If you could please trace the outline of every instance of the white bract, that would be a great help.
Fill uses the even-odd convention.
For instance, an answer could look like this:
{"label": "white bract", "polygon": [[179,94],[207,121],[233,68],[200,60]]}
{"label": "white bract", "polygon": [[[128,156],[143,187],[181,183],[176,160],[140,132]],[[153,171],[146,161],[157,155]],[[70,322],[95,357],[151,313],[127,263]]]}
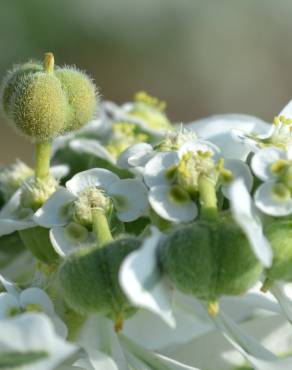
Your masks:
{"label": "white bract", "polygon": [[44,205],[35,214],[33,218],[35,222],[39,225],[50,229],[50,238],[53,246],[60,256],[64,256],[82,245],[91,245],[94,241],[94,237],[92,231],[92,208],[98,208],[110,218],[113,212],[119,220],[123,222],[130,222],[135,220],[142,216],[147,214],[148,210],[147,190],[144,184],[137,179],[125,179],[121,180],[117,175],[105,169],[92,169],[79,173],[66,183],[66,188],[62,187],[53,194]]}
{"label": "white bract", "polygon": [[7,291],[0,293],[0,320],[11,318],[26,312],[34,312],[39,313],[41,312],[47,315],[53,323],[56,331],[61,337],[66,338],[67,334],[67,329],[64,323],[57,315],[55,311],[54,306],[50,298],[44,290],[36,287],[30,287],[21,291],[11,282],[0,275],[0,281]]}
{"label": "white bract", "polygon": [[232,184],[230,188],[230,195],[231,209],[234,219],[242,229],[249,241],[255,255],[266,267],[271,267],[273,255],[271,247],[267,239],[263,233],[263,228],[259,213],[253,203],[253,201],[242,179],[237,179]]}
{"label": "white bract", "polygon": [[[185,365],[181,362],[172,359],[168,356],[163,356],[142,346],[134,341],[126,335],[121,333],[117,334],[113,329],[112,322],[103,316],[99,315],[90,318],[85,324],[81,331],[79,338],[78,343],[87,353],[92,366],[90,370],[94,369],[125,370],[137,369],[154,370],[198,370],[197,368]],[[76,365],[82,366],[84,361],[77,360]],[[99,335],[95,335],[98,331]]]}
{"label": "white bract", "polygon": [[223,115],[217,115],[206,118],[189,123],[185,127],[195,130],[199,138],[210,141],[219,147],[224,158],[245,160],[250,150],[247,146],[235,139],[232,134],[232,130],[235,129],[245,132],[247,134],[251,134],[252,132],[265,133],[270,127],[270,125],[256,117],[239,114],[227,114]]}
{"label": "white bract", "polygon": [[76,352],[77,346],[71,343],[66,342],[56,334],[53,325],[47,316],[40,314],[26,313],[10,319],[0,320],[0,368],[6,369],[39,370],[54,370],[60,364]]}
{"label": "white bract", "polygon": [[292,151],[291,145],[287,152],[277,148],[266,148],[257,152],[252,159],[251,166],[253,171],[258,178],[264,182],[257,189],[254,196],[256,206],[264,213],[273,216],[285,216],[292,213]]}
{"label": "white bract", "polygon": [[171,305],[172,293],[169,285],[163,276],[158,265],[158,255],[159,241],[164,237],[155,227],[151,227],[151,235],[145,239],[141,247],[127,256],[123,262],[120,271],[119,278],[121,286],[128,298],[134,305],[148,309],[161,317],[166,323],[172,327],[175,327],[175,322],[172,311]]}
{"label": "white bract", "polygon": [[292,101],[290,101],[283,109],[278,116],[276,116],[272,125],[268,125],[261,127],[255,127],[254,132],[248,131],[247,132],[244,128],[240,128],[232,130],[232,134],[235,140],[243,144],[252,151],[256,152],[261,148],[274,146],[279,148],[283,150],[287,150],[289,146],[292,142]]}

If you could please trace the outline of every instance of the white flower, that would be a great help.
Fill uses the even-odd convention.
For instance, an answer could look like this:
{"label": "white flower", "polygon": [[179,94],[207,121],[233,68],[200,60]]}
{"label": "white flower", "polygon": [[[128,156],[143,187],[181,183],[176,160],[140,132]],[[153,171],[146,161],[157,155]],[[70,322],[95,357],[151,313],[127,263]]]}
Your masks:
{"label": "white flower", "polygon": [[166,323],[172,327],[175,327],[175,322],[172,311],[171,304],[172,293],[170,287],[163,277],[158,265],[158,254],[159,240],[164,237],[155,227],[151,227],[151,235],[145,239],[141,247],[127,256],[123,262],[120,269],[119,279],[121,286],[128,298],[134,305],[148,309],[161,317]]}
{"label": "white flower", "polygon": [[[203,140],[196,140],[184,143],[178,150],[159,152],[151,159],[147,162],[143,171],[145,184],[149,187],[149,202],[156,213],[163,218],[172,222],[187,222],[196,218],[198,211],[197,206],[194,200],[194,194],[198,192],[199,183],[199,179],[201,175],[207,176],[217,186],[221,171],[226,170],[230,170],[233,178],[242,178],[250,191],[254,181],[248,166],[240,160],[229,159],[225,160],[223,170],[219,165],[219,160],[221,157],[220,149],[210,142]],[[222,189],[225,196],[229,198],[229,185],[225,184]]]}
{"label": "white flower", "polygon": [[227,114],[223,115],[217,115],[206,118],[187,124],[186,127],[195,130],[199,138],[210,141],[220,148],[223,157],[225,158],[245,160],[250,150],[243,144],[239,142],[233,137],[232,132],[233,129],[241,130],[249,134],[253,132],[266,132],[270,127],[270,125],[255,117],[237,114]]}
{"label": "white flower", "polygon": [[5,288],[7,292],[0,292],[0,320],[7,319],[26,312],[41,312],[47,315],[53,323],[56,331],[61,337],[66,338],[67,334],[67,329],[64,323],[56,314],[53,303],[45,291],[39,288],[33,287],[28,288],[21,291],[11,282],[0,275],[0,281]]}
{"label": "white flower", "polygon": [[4,320],[0,320],[0,367],[4,369],[9,369],[36,370],[54,370],[60,364],[75,353],[78,348],[73,344],[66,342],[56,334],[50,321],[44,314],[38,314],[26,313],[11,319]]}
{"label": "white flower", "polygon": [[130,222],[135,220],[142,216],[147,214],[148,210],[147,190],[143,183],[137,179],[125,179],[121,180],[117,175],[105,169],[91,169],[77,174],[70,180],[66,184],[66,188],[61,188],[54,193],[43,206],[35,214],[33,218],[35,222],[39,225],[50,229],[50,237],[52,244],[59,255],[63,256],[73,251],[77,247],[81,245],[90,244],[94,241],[94,237],[89,228],[91,224],[91,210],[92,206],[103,209],[105,213],[110,212],[113,206],[119,220],[123,222]]}
{"label": "white flower", "polygon": [[263,233],[263,229],[260,216],[250,196],[242,179],[236,179],[230,187],[230,195],[231,209],[234,219],[242,229],[249,241],[252,249],[255,255],[266,267],[270,267],[272,263],[272,256],[273,258],[271,247]]}
{"label": "white flower", "polygon": [[[22,230],[34,227],[37,224],[33,221],[32,217],[34,213],[32,209],[26,208],[21,207],[21,195],[26,183],[25,181],[20,189],[18,189],[0,211],[0,236],[7,235],[19,230]],[[63,165],[53,166],[51,169],[51,174],[58,180],[64,176],[68,175],[68,167]],[[26,180],[29,184],[30,178]]]}
{"label": "white flower", "polygon": [[[187,366],[182,363],[165,356],[163,356],[145,348],[131,339],[127,336],[123,334],[118,334],[114,332],[112,322],[103,316],[99,315],[90,318],[85,324],[81,331],[78,343],[87,353],[94,370],[100,369],[119,370],[141,369],[150,370],[156,369],[163,370],[199,370],[196,368]],[[85,363],[78,360],[76,365],[82,366]]]}
{"label": "white flower", "polygon": [[259,186],[255,193],[254,197],[256,206],[264,213],[274,216],[285,216],[292,213],[292,201],[291,192],[292,188],[291,184],[292,176],[292,150],[291,146],[286,152],[277,148],[266,148],[257,152],[252,159],[251,165],[252,169],[256,176],[264,182],[264,183]]}
{"label": "white flower", "polygon": [[292,101],[290,101],[283,109],[275,119],[272,125],[260,126],[254,128],[253,132],[245,130],[246,129],[242,128],[232,130],[232,134],[235,139],[239,142],[243,144],[247,147],[253,152],[257,152],[260,148],[272,146],[282,148],[280,149],[286,150],[292,142],[292,134],[291,130],[292,126]]}
{"label": "white flower", "polygon": [[187,222],[195,219],[198,213],[198,209],[196,204],[191,197],[198,189],[198,180],[200,175],[204,173],[213,178],[216,183],[216,176],[215,164],[220,155],[220,151],[214,144],[201,140],[195,142],[186,142],[176,151],[159,152],[151,159],[147,163],[144,170],[144,180],[149,189],[149,202],[156,213],[163,218],[169,221],[177,223],[180,222]]}

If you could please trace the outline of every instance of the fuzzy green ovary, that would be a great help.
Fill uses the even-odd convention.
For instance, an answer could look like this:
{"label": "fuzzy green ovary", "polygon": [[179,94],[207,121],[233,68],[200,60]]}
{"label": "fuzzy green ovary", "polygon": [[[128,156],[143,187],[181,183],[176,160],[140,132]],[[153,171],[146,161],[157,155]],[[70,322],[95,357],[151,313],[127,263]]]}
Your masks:
{"label": "fuzzy green ovary", "polygon": [[273,282],[279,280],[290,282],[292,281],[292,221],[274,221],[273,223],[269,224],[265,227],[264,232],[269,241],[273,251],[273,260],[272,267],[266,270],[266,278],[269,282],[267,288],[272,287]]}
{"label": "fuzzy green ovary", "polygon": [[115,320],[118,320],[134,313],[135,309],[130,304],[119,285],[118,276],[120,266],[125,257],[140,246],[140,241],[135,238],[126,238],[114,241],[101,248],[82,248],[67,258],[61,267],[59,273],[59,277],[60,285],[69,306],[76,311],[85,314],[100,312],[105,314]]}
{"label": "fuzzy green ovary", "polygon": [[21,208],[30,209],[35,211],[43,205],[48,199],[58,188],[58,183],[53,177],[49,176],[45,181],[34,178],[26,183],[23,184],[21,192],[20,201]]}
{"label": "fuzzy green ovary", "polygon": [[111,204],[111,199],[107,196],[103,190],[94,187],[90,187],[82,192],[78,197],[78,198],[74,203],[74,210],[73,217],[74,221],[88,228],[92,228],[92,209],[97,208],[101,210],[106,214],[110,212],[112,203]]}
{"label": "fuzzy green ovary", "polygon": [[21,82],[24,77],[25,76],[32,73],[39,72],[43,70],[42,64],[37,62],[32,62],[32,61],[24,64],[15,66],[11,71],[9,71],[2,85],[3,87],[2,97],[2,101],[3,109],[6,114],[11,117],[13,109],[12,110],[13,98],[15,93],[17,89],[17,87]]}
{"label": "fuzzy green ovary", "polygon": [[27,75],[22,80],[21,84],[19,84],[14,96],[13,113],[13,119],[17,128],[21,133],[37,142],[41,142],[52,139],[63,132],[67,121],[69,112],[67,98],[62,89],[60,81],[51,73],[36,72],[36,73]]}
{"label": "fuzzy green ovary", "polygon": [[162,247],[161,258],[161,262],[164,270],[176,287],[184,293],[191,294],[198,298],[211,302],[215,301],[222,295],[238,295],[247,291],[259,278],[262,271],[262,267],[252,252],[248,242],[239,228],[239,227],[229,222],[212,223],[200,221],[188,226],[183,227],[172,233],[168,238]]}
{"label": "fuzzy green ovary", "polygon": [[73,68],[56,69],[55,75],[61,83],[63,90],[66,94],[69,106],[69,117],[66,123],[65,131],[69,131],[80,129],[85,124],[91,120],[97,108],[97,95],[95,86],[87,75]]}

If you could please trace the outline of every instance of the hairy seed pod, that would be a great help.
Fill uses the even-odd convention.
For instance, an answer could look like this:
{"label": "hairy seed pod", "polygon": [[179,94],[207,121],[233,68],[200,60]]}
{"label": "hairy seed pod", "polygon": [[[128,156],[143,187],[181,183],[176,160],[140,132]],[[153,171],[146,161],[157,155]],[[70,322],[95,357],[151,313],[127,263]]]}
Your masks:
{"label": "hairy seed pod", "polygon": [[97,104],[97,98],[96,87],[87,75],[73,68],[69,67],[59,69],[55,71],[56,76],[60,81],[67,96],[69,107],[69,116],[65,130],[68,131],[76,130],[80,128],[85,124],[91,120],[96,110]]}
{"label": "hairy seed pod", "polygon": [[46,141],[52,139],[61,133],[66,125],[67,119],[69,112],[66,95],[63,90],[60,81],[52,73],[38,72],[27,74],[22,78],[14,95],[12,107],[13,107],[12,116],[17,129],[26,136],[31,138],[35,141],[40,142]]}
{"label": "hairy seed pod", "polygon": [[15,89],[21,81],[24,76],[31,73],[39,72],[43,70],[42,63],[30,61],[21,65],[16,65],[12,70],[8,72],[2,84],[3,86],[2,96],[1,97],[3,109],[6,114],[11,117],[12,113],[12,105],[13,97],[15,93]]}
{"label": "hairy seed pod", "polygon": [[262,271],[262,264],[257,260],[252,251],[247,240],[238,226],[230,220],[215,223],[200,221],[195,223],[181,228],[173,232],[162,245],[161,254],[161,263],[163,269],[176,287],[184,293],[191,294],[198,298],[210,302],[214,302],[222,295],[239,295],[247,291],[259,278]]}
{"label": "hairy seed pod", "polygon": [[52,53],[46,53],[43,66],[39,63],[29,62],[16,67],[10,72],[7,75],[2,86],[2,103],[3,111],[13,126],[19,132],[30,139],[34,142],[40,142],[49,141],[66,132],[78,129],[88,122],[93,116],[95,112],[97,104],[97,96],[95,86],[87,75],[73,68],[67,67],[54,69],[54,58]]}
{"label": "hairy seed pod", "polygon": [[76,252],[68,257],[62,265],[59,272],[59,281],[68,305],[78,312],[85,314],[96,312],[102,312],[114,320],[118,320],[128,316],[136,311],[131,305],[122,291],[118,281],[118,273],[122,262],[126,256],[140,246],[140,241],[135,238],[124,238],[112,242],[106,245],[102,248],[93,247],[89,248],[81,248]]}
{"label": "hairy seed pod", "polygon": [[280,280],[290,282],[292,282],[292,221],[281,221],[275,221],[271,223],[266,226],[264,231],[271,245],[273,252],[273,262],[271,267],[265,271],[266,275],[266,280],[263,287],[263,290],[267,290],[272,286],[274,281]]}

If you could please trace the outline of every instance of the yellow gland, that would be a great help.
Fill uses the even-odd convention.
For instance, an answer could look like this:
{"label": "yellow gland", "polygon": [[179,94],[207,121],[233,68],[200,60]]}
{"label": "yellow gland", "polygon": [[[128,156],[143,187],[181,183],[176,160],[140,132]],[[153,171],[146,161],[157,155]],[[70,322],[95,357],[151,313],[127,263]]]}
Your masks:
{"label": "yellow gland", "polygon": [[73,68],[58,68],[54,71],[54,57],[52,53],[46,53],[43,64],[39,63],[29,62],[20,66],[16,66],[7,76],[4,80],[2,88],[2,102],[3,110],[9,120],[16,129],[22,134],[35,142],[40,142],[49,141],[65,132],[78,129],[89,121],[94,115],[96,108],[96,90],[95,86],[87,76]]}

